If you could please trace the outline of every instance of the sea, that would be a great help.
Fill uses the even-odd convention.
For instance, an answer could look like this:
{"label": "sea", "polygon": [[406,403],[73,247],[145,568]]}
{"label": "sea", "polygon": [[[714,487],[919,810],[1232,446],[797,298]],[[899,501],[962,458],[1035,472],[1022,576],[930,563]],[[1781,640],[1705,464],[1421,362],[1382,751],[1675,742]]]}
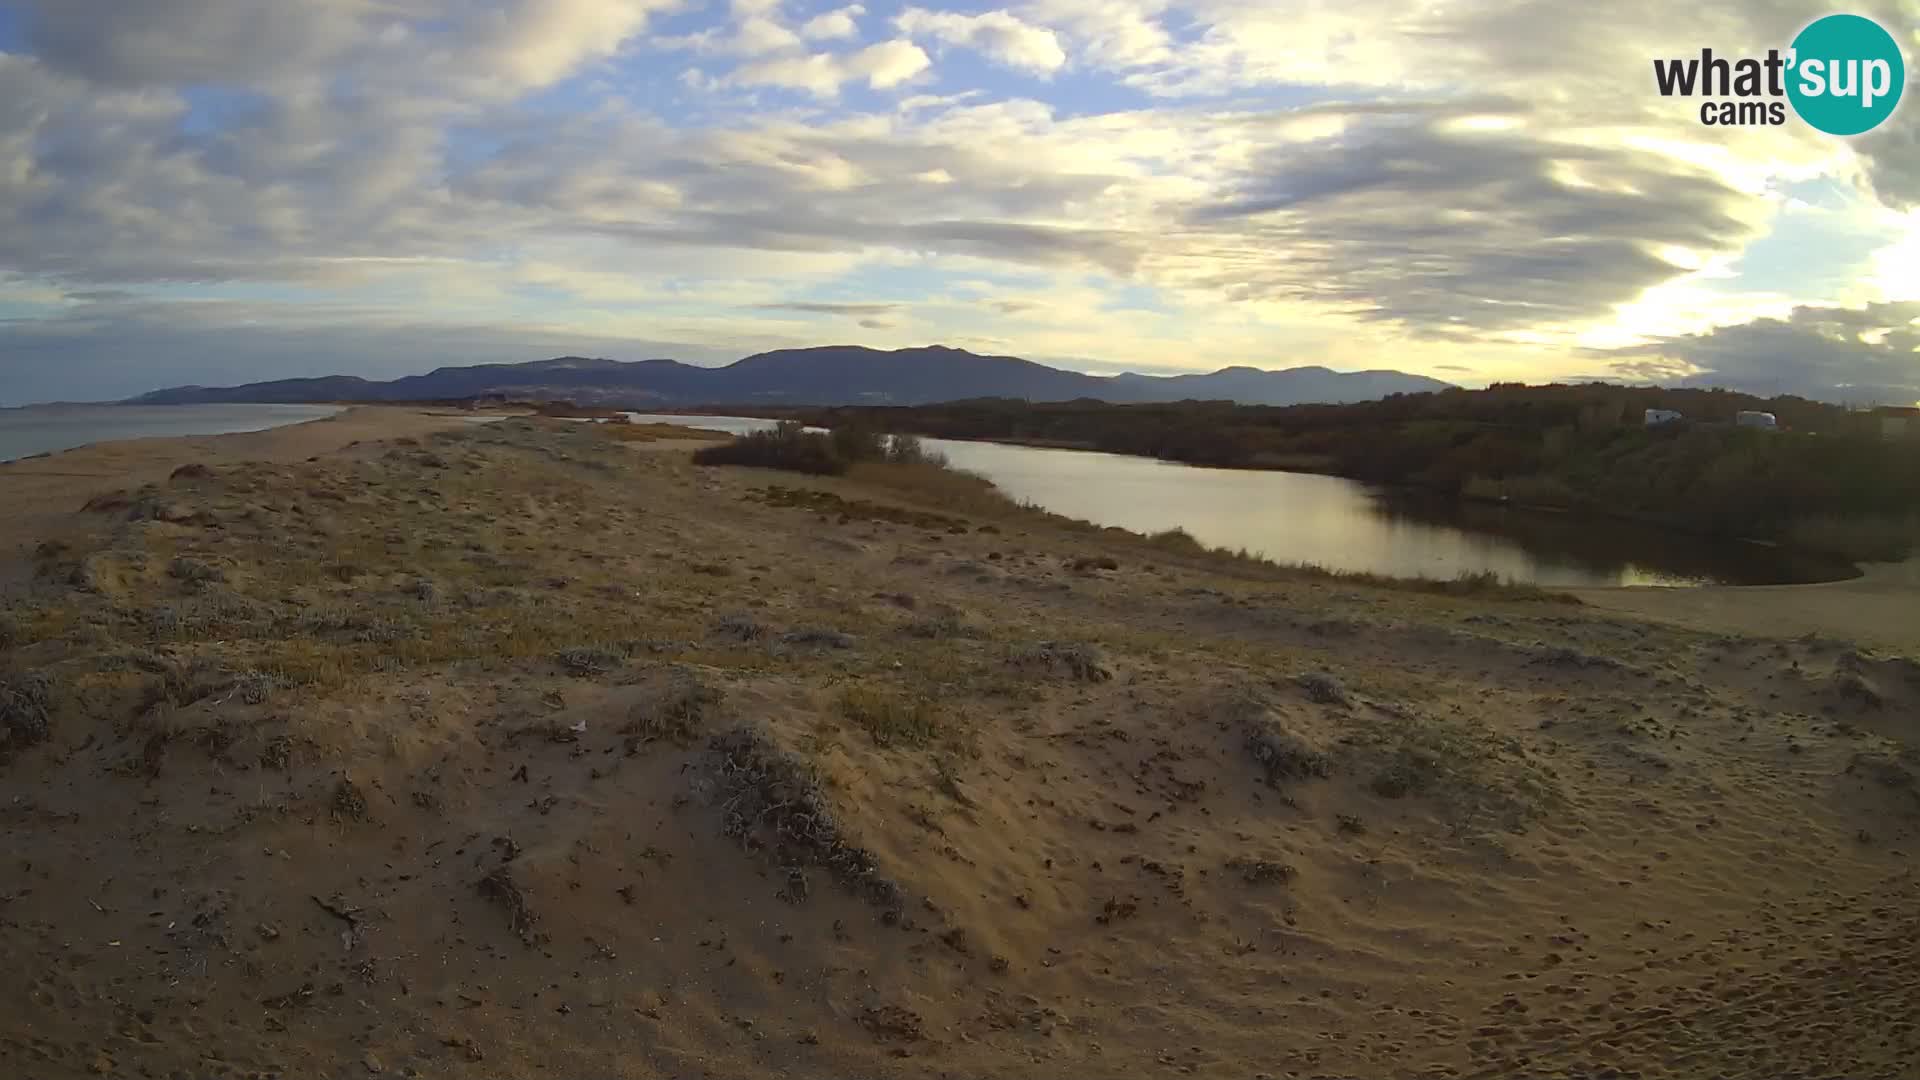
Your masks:
{"label": "sea", "polygon": [[0,409],[0,462],[64,451],[99,442],[150,437],[180,437],[257,431],[319,419],[342,411],[340,406],[288,404],[212,404],[145,406],[136,405],[60,404]]}

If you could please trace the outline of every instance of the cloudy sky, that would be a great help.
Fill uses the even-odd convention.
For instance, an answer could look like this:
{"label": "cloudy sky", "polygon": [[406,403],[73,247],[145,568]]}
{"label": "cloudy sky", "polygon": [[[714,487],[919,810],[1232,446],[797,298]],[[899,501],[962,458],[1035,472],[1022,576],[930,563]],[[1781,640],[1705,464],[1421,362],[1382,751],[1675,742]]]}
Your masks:
{"label": "cloudy sky", "polygon": [[[118,397],[159,386],[343,372],[383,377],[448,364],[571,354],[718,362],[784,344],[952,344],[1099,371],[1211,369],[1230,364],[1400,368],[1466,383],[1593,376],[1717,383],[1854,401],[1920,399],[1920,110],[1909,100],[1879,131],[1848,141],[1806,127],[1703,128],[1695,104],[1656,95],[1654,57],[1763,53],[1830,9],[1764,0],[1560,2],[1556,0],[1008,0],[1006,6],[810,0],[0,0],[0,403]],[[1920,0],[1846,7],[1878,19],[1920,63]]]}

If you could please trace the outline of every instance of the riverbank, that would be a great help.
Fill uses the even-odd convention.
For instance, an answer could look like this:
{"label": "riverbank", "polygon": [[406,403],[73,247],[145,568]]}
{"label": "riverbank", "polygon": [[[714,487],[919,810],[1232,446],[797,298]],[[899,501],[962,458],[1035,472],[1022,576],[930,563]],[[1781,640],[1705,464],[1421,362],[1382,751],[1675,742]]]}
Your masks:
{"label": "riverbank", "polygon": [[1702,631],[1760,637],[1797,637],[1807,635],[1858,643],[1878,649],[1920,657],[1920,556],[1901,563],[1864,565],[1860,576],[1846,580],[1804,585],[1764,586],[1708,586],[1682,590],[1650,588],[1571,589],[1587,605]]}
{"label": "riverbank", "polygon": [[[1321,565],[1340,572],[1440,579],[1488,574],[1546,588],[1783,584],[1846,580],[1860,575],[1855,559],[1823,553],[1820,547],[1729,535],[1672,514],[1631,511],[1599,505],[1570,507],[1423,485],[1365,480],[1326,457],[1261,455],[1260,460],[1214,465],[1070,440],[923,434],[928,446],[964,467],[987,475],[1021,501],[1031,501],[1069,516],[1146,533],[1175,529],[1202,532],[1205,543],[1286,563]],[[1072,469],[1084,474],[1067,486],[1024,483],[1045,470],[1009,471],[1017,463],[994,449],[1066,453],[1115,463],[1113,467]],[[1837,547],[1876,550],[1897,542],[1900,529],[1884,522],[1816,519],[1804,531],[1834,538]],[[1234,477],[1241,496],[1217,507],[1191,504],[1195,486],[1218,485],[1217,477]],[[1366,511],[1351,497],[1324,506],[1325,491],[1299,485],[1312,477],[1365,493]],[[789,419],[808,418],[829,424],[840,413],[866,414],[859,410],[790,409]],[[1129,495],[1103,506],[1100,492],[1124,486]],[[878,411],[911,426],[916,409]],[[1403,535],[1368,521],[1378,509]],[[1128,470],[1122,462],[1150,463],[1170,472]],[[1301,518],[1312,522],[1306,530],[1292,527]],[[1271,491],[1252,478],[1272,478]],[[1286,506],[1290,513],[1272,516],[1274,506]]]}
{"label": "riverbank", "polygon": [[0,1075],[710,1075],[745,1078],[970,1076],[1592,1075],[1604,1068],[1663,1078],[1751,1070],[1892,1077],[1920,1052],[1918,663],[1829,642],[1706,632],[1578,607],[1319,579],[1054,521],[993,499],[922,501],[901,474],[818,477],[696,465],[667,442],[623,443],[604,425],[516,419],[478,426],[390,412],[361,414],[362,435],[280,428],[247,459],[232,445],[147,447],[119,498],[93,473],[43,509],[57,531],[0,550],[0,806],[12,861],[0,892]]}
{"label": "riverbank", "polygon": [[983,400],[906,407],[850,406],[797,411],[811,423],[903,431],[926,437],[1066,445],[1214,468],[1267,469],[1338,476],[1366,484],[1577,512],[1594,517],[1647,522],[1707,536],[1771,540],[1857,562],[1901,559],[1920,545],[1920,460],[1904,442],[1886,440],[1865,415],[1798,399],[1742,406],[1781,409],[1783,429],[1752,430],[1732,423],[1736,395],[1675,392],[1672,401],[1688,400],[1688,423],[1646,428],[1639,407],[1670,392],[1591,385],[1520,387],[1399,396],[1344,405],[1244,406],[1223,402],[1117,405],[1088,401],[1053,403]]}

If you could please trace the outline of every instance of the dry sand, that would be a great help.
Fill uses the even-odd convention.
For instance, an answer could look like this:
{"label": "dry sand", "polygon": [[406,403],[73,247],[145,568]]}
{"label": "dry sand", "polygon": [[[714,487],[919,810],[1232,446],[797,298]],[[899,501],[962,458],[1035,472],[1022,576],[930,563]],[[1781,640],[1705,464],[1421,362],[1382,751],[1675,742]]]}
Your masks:
{"label": "dry sand", "polygon": [[1912,1077],[1919,1054],[1920,663],[1786,627],[1682,627],[1562,604],[1353,587],[1145,545],[951,494],[933,511],[851,481],[693,467],[682,449],[651,453],[586,426],[521,421],[433,433],[430,420],[358,411],[344,419],[253,435],[61,455],[87,484],[114,470],[157,485],[76,513],[88,492],[0,469],[0,495],[38,491],[0,621],[0,782],[0,1076],[1105,1077]]}

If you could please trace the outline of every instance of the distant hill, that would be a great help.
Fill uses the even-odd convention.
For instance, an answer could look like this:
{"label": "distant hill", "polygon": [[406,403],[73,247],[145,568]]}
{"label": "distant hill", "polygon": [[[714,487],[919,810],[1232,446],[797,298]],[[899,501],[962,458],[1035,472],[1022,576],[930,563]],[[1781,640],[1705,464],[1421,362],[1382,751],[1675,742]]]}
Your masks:
{"label": "distant hill", "polygon": [[941,345],[886,351],[850,345],[763,352],[721,367],[698,367],[663,358],[636,362],[570,357],[522,363],[450,367],[384,382],[344,376],[279,380],[221,388],[189,386],[160,390],[132,399],[137,404],[367,402],[452,399],[485,396],[565,400],[638,409],[703,405],[913,405],[986,397],[1049,401],[1092,399],[1118,403],[1166,402],[1189,399],[1228,400],[1248,404],[1344,403],[1450,387],[1439,380],[1392,371],[1336,372],[1320,366],[1273,370],[1233,367],[1202,375],[1094,377],[1008,356],[985,356]]}

